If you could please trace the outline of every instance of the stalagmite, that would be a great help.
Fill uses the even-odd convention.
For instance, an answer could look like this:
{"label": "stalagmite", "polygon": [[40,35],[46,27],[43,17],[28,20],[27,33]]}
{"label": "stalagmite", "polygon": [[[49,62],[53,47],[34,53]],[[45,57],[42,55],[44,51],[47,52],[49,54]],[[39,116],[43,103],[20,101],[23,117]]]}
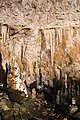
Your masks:
{"label": "stalagmite", "polygon": [[7,38],[8,32],[8,25],[7,24],[3,24],[2,27],[1,32],[2,36],[2,40],[4,44],[5,43]]}

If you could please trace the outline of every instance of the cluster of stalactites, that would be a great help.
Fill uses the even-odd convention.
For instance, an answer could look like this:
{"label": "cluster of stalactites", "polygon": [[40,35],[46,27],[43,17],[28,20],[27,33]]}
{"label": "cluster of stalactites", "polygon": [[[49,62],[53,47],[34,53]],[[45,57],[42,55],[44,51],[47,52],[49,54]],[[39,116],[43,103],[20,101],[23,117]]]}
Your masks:
{"label": "cluster of stalactites", "polygon": [[53,66],[54,55],[56,51],[56,49],[60,46],[58,45],[63,44],[63,40],[65,43],[65,47],[64,45],[66,51],[67,49],[67,51],[73,46],[75,41],[78,41],[78,39],[80,36],[79,31],[80,33],[80,28],[78,27],[54,27],[56,28],[52,28],[44,30],[44,35],[46,42],[46,48],[51,50],[51,65]]}

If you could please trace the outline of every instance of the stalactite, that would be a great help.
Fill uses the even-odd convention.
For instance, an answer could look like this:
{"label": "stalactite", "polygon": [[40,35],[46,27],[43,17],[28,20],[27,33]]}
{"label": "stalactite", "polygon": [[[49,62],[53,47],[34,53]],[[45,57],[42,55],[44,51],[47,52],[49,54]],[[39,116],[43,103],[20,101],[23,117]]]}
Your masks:
{"label": "stalactite", "polygon": [[79,28],[77,28],[76,32],[76,36],[78,39],[79,35]]}
{"label": "stalactite", "polygon": [[62,43],[62,28],[60,28],[60,36],[59,34],[60,38],[59,36],[60,40],[60,43]]}
{"label": "stalactite", "polygon": [[55,42],[55,29],[52,29],[52,45],[53,49],[52,47],[53,51],[52,50],[53,54],[52,52],[53,55],[53,59],[54,59],[55,47],[56,47]]}
{"label": "stalactite", "polygon": [[67,48],[70,48],[72,46],[72,42],[73,40],[71,34],[71,28],[68,28],[67,34],[68,38],[67,42],[66,46],[67,44]]}
{"label": "stalactite", "polygon": [[58,38],[58,28],[56,28],[56,49],[58,46],[58,41],[59,43]]}
{"label": "stalactite", "polygon": [[44,35],[46,42],[46,48],[49,49],[50,49],[50,44],[49,43],[50,39],[49,41],[49,35],[48,30],[44,30]]}
{"label": "stalactite", "polygon": [[65,72],[65,87],[67,90],[67,74]]}
{"label": "stalactite", "polygon": [[[53,61],[55,50],[55,28],[53,29],[44,30],[44,34],[46,41],[46,47],[47,49],[51,49],[51,64],[53,67]],[[50,43],[50,44],[49,45],[49,43]]]}
{"label": "stalactite", "polygon": [[72,26],[70,29],[71,38],[72,36],[73,38],[73,31],[74,33],[73,29],[74,30]]}
{"label": "stalactite", "polygon": [[[56,31],[56,49],[59,46],[59,43],[61,43],[63,38],[62,37],[63,37],[62,32],[63,32],[63,28],[62,27],[61,28],[56,28],[55,32]],[[64,33],[64,34],[66,34]],[[64,31],[65,32],[65,31]],[[65,36],[65,35],[64,36]]]}
{"label": "stalactite", "polygon": [[52,34],[52,54],[51,52],[52,58],[51,56],[52,60],[52,65],[53,67],[54,55],[56,46],[55,41],[55,29],[53,29],[51,30]]}
{"label": "stalactite", "polygon": [[8,25],[7,24],[3,24],[2,27],[1,32],[2,36],[2,40],[4,44],[5,43],[8,35]]}
{"label": "stalactite", "polygon": [[15,56],[14,58],[15,54],[15,43],[13,38],[12,42],[13,40],[13,51],[12,62],[12,66],[14,63]]}
{"label": "stalactite", "polygon": [[21,62],[22,64],[23,54],[23,45],[21,45]]}
{"label": "stalactite", "polygon": [[37,39],[36,44],[36,74],[37,86],[37,88],[40,82],[40,71],[41,57],[41,32],[43,31],[40,30],[38,31],[37,32],[36,41]]}
{"label": "stalactite", "polygon": [[67,36],[66,30],[67,29],[63,27],[62,30],[62,36],[63,42],[65,39],[66,34]]}
{"label": "stalactite", "polygon": [[49,34],[51,47],[51,64],[53,67],[53,41],[52,34],[51,30],[49,30]]}
{"label": "stalactite", "polygon": [[57,48],[59,44],[60,43],[62,42],[62,28],[57,28],[56,32],[57,31],[56,35],[57,33]]}

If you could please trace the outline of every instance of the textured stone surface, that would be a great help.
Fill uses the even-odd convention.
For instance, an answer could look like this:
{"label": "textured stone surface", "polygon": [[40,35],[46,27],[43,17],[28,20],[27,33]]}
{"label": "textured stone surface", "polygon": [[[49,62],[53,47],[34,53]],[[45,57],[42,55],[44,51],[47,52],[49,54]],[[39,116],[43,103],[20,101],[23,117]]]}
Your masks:
{"label": "textured stone surface", "polygon": [[60,25],[63,26],[67,25],[67,26],[71,25],[71,26],[75,25],[79,25],[79,21],[80,9],[80,1],[78,0],[56,0],[58,1],[54,0],[40,0],[42,1],[36,0],[21,0],[23,1],[19,0],[15,0],[9,1],[11,0],[6,0],[6,2],[3,0],[1,0],[0,5],[1,6],[0,19],[1,22],[9,24],[11,26],[16,26],[14,27],[19,26],[17,27],[25,26],[29,28],[33,28],[34,30],[35,26],[37,28],[44,28],[49,27],[49,28],[51,27]]}

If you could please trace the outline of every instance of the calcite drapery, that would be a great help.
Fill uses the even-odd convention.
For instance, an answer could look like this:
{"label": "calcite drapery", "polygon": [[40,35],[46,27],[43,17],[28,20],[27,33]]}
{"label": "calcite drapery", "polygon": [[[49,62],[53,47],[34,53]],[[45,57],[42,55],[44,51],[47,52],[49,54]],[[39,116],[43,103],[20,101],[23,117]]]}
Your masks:
{"label": "calcite drapery", "polygon": [[[42,81],[50,81],[50,83],[53,82],[54,75],[54,71],[56,72],[55,76],[56,74],[57,79],[60,79],[60,71],[58,68],[60,67],[61,70],[65,69],[65,65],[67,67],[70,65],[68,64],[73,64],[73,62],[78,62],[79,60],[80,55],[79,54],[79,46],[80,46],[79,42],[79,38],[80,34],[79,35],[80,28],[78,27],[64,27],[60,26],[58,27],[42,29],[35,29],[35,31],[27,28],[26,27],[24,31],[22,28],[22,32],[20,29],[20,32],[16,32],[16,34],[12,35],[10,35],[10,39],[6,40],[5,48],[4,45],[1,41],[1,52],[3,57],[3,61],[2,63],[4,67],[6,62],[12,64],[14,64],[15,58],[18,62],[18,63],[20,71],[20,78],[24,81],[26,80],[28,87],[30,83],[36,80],[38,85],[40,83],[40,79],[42,79]],[[57,70],[55,66],[59,67],[57,68]],[[65,72],[66,70],[62,71]],[[24,34],[25,33],[27,34]]]}

